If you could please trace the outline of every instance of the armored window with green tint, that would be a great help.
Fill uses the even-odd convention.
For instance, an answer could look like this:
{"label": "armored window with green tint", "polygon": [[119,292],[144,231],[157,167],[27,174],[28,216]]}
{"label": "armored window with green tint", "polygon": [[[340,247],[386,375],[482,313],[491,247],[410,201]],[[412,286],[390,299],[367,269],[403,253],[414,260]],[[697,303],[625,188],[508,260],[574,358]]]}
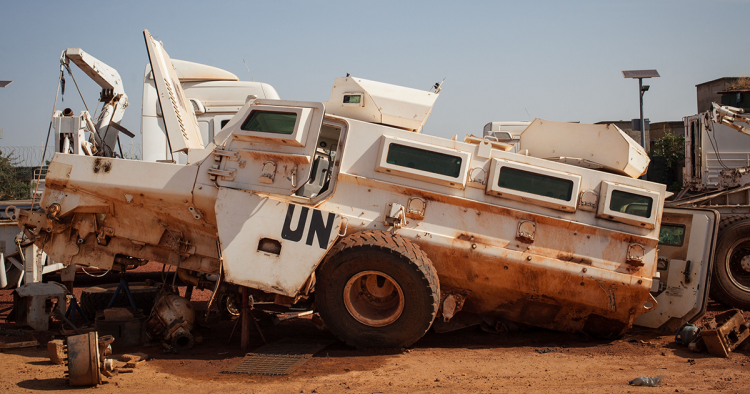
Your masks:
{"label": "armored window with green tint", "polygon": [[566,201],[570,201],[573,192],[574,182],[567,179],[563,179],[541,174],[525,171],[510,167],[501,167],[498,179],[498,186],[500,187]]}
{"label": "armored window with green tint", "polygon": [[683,246],[686,228],[684,225],[672,224],[662,224],[660,231],[659,240],[659,244],[667,245],[672,246]]}
{"label": "armored window with green tint", "polygon": [[610,202],[610,210],[647,218],[650,218],[652,209],[653,199],[650,197],[622,191],[613,189]]}
{"label": "armored window with green tint", "polygon": [[242,125],[241,129],[247,131],[252,131],[291,135],[294,132],[296,123],[297,115],[296,113],[291,113],[264,111],[252,111],[250,115]]}
{"label": "armored window with green tint", "polygon": [[386,161],[390,164],[414,169],[451,177],[458,178],[460,174],[462,159],[459,157],[427,150],[391,143],[389,146]]}

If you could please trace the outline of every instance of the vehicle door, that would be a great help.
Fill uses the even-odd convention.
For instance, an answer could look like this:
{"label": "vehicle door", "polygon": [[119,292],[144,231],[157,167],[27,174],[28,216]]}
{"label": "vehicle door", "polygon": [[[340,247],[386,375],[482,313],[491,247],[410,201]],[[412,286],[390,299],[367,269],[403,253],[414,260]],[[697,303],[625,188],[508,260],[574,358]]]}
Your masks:
{"label": "vehicle door", "polygon": [[[312,282],[312,273],[338,237],[341,215],[314,208],[312,201],[315,193],[303,194],[299,192],[305,187],[312,191],[308,180],[321,170],[330,168],[330,156],[319,150],[324,107],[322,103],[269,100],[258,100],[240,111],[226,126],[231,135],[222,149],[217,149],[213,155],[221,159],[216,168],[208,172],[214,176],[219,189],[215,210],[224,263],[225,278],[229,282],[291,297],[308,290]],[[317,180],[331,180],[324,171]]]}
{"label": "vehicle door", "polygon": [[706,311],[713,259],[719,220],[719,213],[713,210],[704,209],[664,208],[660,230],[657,271],[651,291],[652,295],[658,303],[655,309],[639,316],[633,324],[653,328],[659,328],[664,331],[673,332],[687,322],[693,322],[700,318]]}

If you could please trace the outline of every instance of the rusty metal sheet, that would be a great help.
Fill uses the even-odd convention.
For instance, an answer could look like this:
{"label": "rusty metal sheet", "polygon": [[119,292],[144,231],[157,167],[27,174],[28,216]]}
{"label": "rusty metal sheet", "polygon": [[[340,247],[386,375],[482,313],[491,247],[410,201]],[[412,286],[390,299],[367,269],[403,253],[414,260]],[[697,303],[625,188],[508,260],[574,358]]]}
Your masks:
{"label": "rusty metal sheet", "polygon": [[711,330],[705,329],[701,331],[701,336],[710,354],[722,357],[728,357],[731,352],[750,336],[750,328],[747,327],[741,311],[735,309],[720,314],[715,317],[718,328]]}

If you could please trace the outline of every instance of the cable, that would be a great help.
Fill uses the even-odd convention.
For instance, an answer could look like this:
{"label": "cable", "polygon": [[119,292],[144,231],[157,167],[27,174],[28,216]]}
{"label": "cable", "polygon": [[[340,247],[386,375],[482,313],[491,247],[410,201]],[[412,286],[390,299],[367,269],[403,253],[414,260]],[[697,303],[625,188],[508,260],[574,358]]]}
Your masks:
{"label": "cable", "polygon": [[65,66],[67,70],[69,75],[71,76],[78,91],[79,95],[81,98],[87,111],[90,112],[88,107],[82,94],[78,86],[75,78],[72,73],[70,68],[69,65],[66,64]]}
{"label": "cable", "polygon": [[[48,146],[49,138],[51,133],[52,121],[56,108],[57,99],[59,94],[61,83],[63,79],[64,75],[64,69],[61,65],[60,72],[60,76],[58,82],[52,114],[49,125],[44,149],[42,155],[41,159],[40,168],[43,167],[44,161],[46,154],[46,150]],[[42,171],[40,170],[39,175],[36,181],[36,184],[34,192],[32,196],[32,203],[30,209],[32,212],[34,205],[41,178]]]}
{"label": "cable", "polygon": [[[716,156],[719,163],[724,169],[730,169],[723,162],[717,148],[718,142],[715,145],[713,139],[715,139],[715,128],[711,126],[711,127],[707,126],[711,124],[711,121],[706,117],[704,120],[708,130],[706,134],[708,137]],[[712,139],[710,134],[714,134],[714,138]]]}
{"label": "cable", "polygon": [[100,275],[95,275],[90,273],[86,271],[84,267],[81,266],[82,271],[87,275],[92,277],[99,278],[104,276],[108,274],[110,272],[109,268],[107,271]]}

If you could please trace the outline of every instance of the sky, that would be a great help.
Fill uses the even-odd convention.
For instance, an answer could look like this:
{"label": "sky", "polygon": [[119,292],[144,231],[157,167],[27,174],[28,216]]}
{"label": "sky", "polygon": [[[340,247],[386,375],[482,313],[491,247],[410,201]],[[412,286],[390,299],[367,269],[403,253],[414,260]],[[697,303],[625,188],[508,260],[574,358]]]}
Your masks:
{"label": "sky", "polygon": [[[14,80],[10,86],[0,89],[0,127],[4,128],[0,146],[44,146],[54,102],[58,110],[69,107],[77,113],[85,109],[69,76],[63,102],[56,95],[60,53],[68,47],[79,47],[119,71],[130,103],[121,124],[138,135],[133,143],[140,144],[140,113],[144,69],[148,61],[142,30],[147,29],[159,40],[172,58],[207,64],[231,71],[241,79],[270,83],[284,100],[327,101],[334,79],[347,75],[426,90],[445,77],[444,87],[422,132],[443,137],[481,135],[483,126],[490,121],[527,121],[535,118],[589,123],[637,118],[639,114],[637,81],[623,78],[621,70],[657,69],[662,77],[647,82],[651,87],[644,97],[645,117],[654,122],[679,120],[697,111],[695,85],[720,77],[750,75],[750,54],[744,40],[750,35],[750,2],[737,0],[519,1],[250,1],[47,2],[30,0],[4,3],[0,37],[0,80]],[[71,68],[90,108],[96,106],[100,88],[72,64]]]}

